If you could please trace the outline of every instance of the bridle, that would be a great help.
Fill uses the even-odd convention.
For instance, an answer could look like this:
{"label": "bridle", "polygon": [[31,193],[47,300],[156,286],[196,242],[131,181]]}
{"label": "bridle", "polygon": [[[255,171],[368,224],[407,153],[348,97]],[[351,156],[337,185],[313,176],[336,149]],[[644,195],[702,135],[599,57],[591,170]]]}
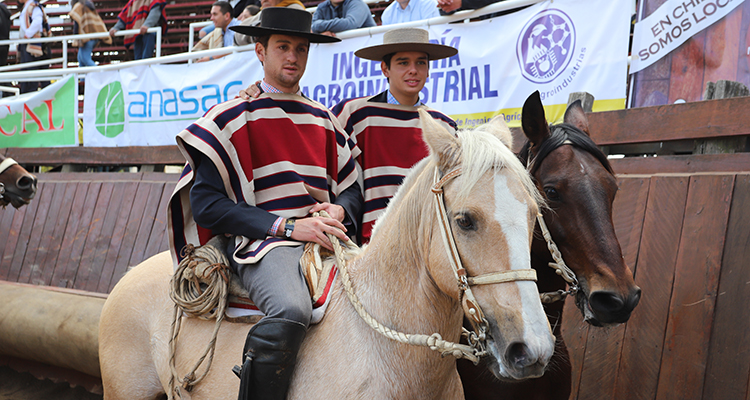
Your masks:
{"label": "bridle", "polygon": [[[1,162],[0,163],[0,174],[4,173],[5,171],[14,165],[18,164],[15,160],[9,157],[7,157]],[[4,201],[5,188],[3,183],[1,181],[0,183],[0,201]]]}
{"label": "bridle", "polygon": [[501,283],[524,280],[537,281],[537,275],[535,269],[522,269],[499,271],[471,277],[463,266],[456,246],[454,237],[446,209],[443,193],[443,186],[447,183],[461,174],[461,168],[457,168],[451,171],[438,180],[439,170],[435,168],[435,183],[431,190],[435,194],[434,201],[438,216],[441,235],[459,288],[459,300],[466,316],[475,330],[471,332],[464,329],[464,333],[467,337],[468,343],[477,350],[479,357],[486,354],[485,346],[488,323],[480,306],[473,294],[470,286]]}
{"label": "bridle", "polygon": [[459,290],[459,299],[466,317],[470,320],[475,331],[468,331],[464,327],[462,335],[467,338],[468,345],[446,341],[437,332],[431,335],[402,333],[384,326],[366,311],[353,290],[343,255],[342,243],[332,234],[327,234],[333,245],[338,267],[346,294],[360,317],[375,331],[393,340],[408,344],[424,346],[439,352],[444,356],[451,355],[457,358],[465,358],[477,365],[482,356],[487,355],[486,346],[487,333],[489,324],[471,290],[471,286],[509,282],[523,280],[536,281],[536,271],[532,269],[507,270],[470,277],[463,266],[455,242],[445,205],[443,190],[444,185],[461,174],[461,168],[454,169],[439,179],[439,170],[436,166],[434,176],[434,184],[430,190],[435,194],[434,200],[444,243]]}
{"label": "bridle", "polygon": [[[580,289],[579,283],[575,274],[566,264],[562,257],[562,255],[557,246],[552,238],[541,212],[537,216],[537,221],[550,253],[554,261],[547,264],[568,283],[569,290],[560,290],[553,292],[540,293],[541,303],[548,304],[564,300],[568,295],[575,296]],[[536,157],[531,157],[532,152],[529,148],[526,170],[531,174],[534,164],[537,160]],[[559,145],[573,145],[572,141],[566,139]]]}

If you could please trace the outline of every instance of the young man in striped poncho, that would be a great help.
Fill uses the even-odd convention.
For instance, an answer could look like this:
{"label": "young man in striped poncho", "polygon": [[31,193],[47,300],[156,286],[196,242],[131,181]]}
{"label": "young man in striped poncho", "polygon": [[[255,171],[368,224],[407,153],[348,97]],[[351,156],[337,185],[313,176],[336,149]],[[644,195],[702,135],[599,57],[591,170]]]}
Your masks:
{"label": "young man in striped poncho", "polygon": [[356,159],[361,170],[360,183],[364,190],[365,210],[358,240],[363,244],[369,241],[375,221],[382,214],[410,168],[429,153],[423,140],[418,108],[423,107],[440,123],[453,132],[456,128],[455,122],[445,114],[427,107],[421,103],[419,96],[429,74],[428,61],[455,56],[458,50],[449,46],[430,43],[428,31],[417,28],[401,28],[384,33],[383,44],[364,48],[354,52],[357,57],[381,62],[382,72],[389,80],[389,88],[378,95],[342,101],[331,109],[361,152]]}
{"label": "young man in striped poncho", "polygon": [[[170,203],[170,246],[176,261],[185,244],[204,244],[212,235],[225,234],[231,235],[227,250],[231,265],[240,276],[254,303],[266,316],[249,331],[245,346],[244,361],[241,372],[240,399],[285,400],[297,353],[311,318],[312,304],[299,263],[305,242],[315,242],[332,249],[325,233],[331,233],[344,240],[356,231],[356,218],[361,212],[362,200],[354,158],[360,154],[332,113],[322,105],[301,96],[299,81],[305,70],[310,43],[334,42],[339,39],[310,33],[311,15],[306,11],[287,8],[269,8],[263,12],[260,27],[234,26],[231,30],[257,37],[256,53],[264,68],[263,94],[249,101],[235,99],[215,106],[203,117],[178,135],[178,145],[188,162]],[[311,217],[310,212],[326,210],[332,218]]]}

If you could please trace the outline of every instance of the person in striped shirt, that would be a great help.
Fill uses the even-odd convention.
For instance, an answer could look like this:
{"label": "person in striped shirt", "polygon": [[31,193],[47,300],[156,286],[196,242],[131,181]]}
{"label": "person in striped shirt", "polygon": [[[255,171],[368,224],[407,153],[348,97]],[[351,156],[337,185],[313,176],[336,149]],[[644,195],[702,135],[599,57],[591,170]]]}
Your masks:
{"label": "person in striped shirt", "polygon": [[[176,262],[180,261],[180,251],[188,244],[204,244],[214,235],[230,235],[227,250],[231,267],[238,273],[253,302],[266,315],[248,332],[240,375],[240,399],[285,399],[298,351],[310,322],[312,311],[311,299],[299,264],[305,242],[314,242],[331,249],[326,233],[332,233],[343,241],[356,232],[357,217],[361,212],[362,200],[354,158],[360,154],[333,114],[324,106],[301,95],[299,81],[305,70],[310,43],[334,42],[339,39],[311,33],[311,13],[290,8],[269,8],[263,12],[259,26],[236,26],[229,28],[241,33],[257,37],[256,53],[263,66],[262,94],[251,100],[235,99],[216,105],[204,116],[178,135],[177,144],[188,162],[170,203],[170,248]],[[311,212],[326,210],[331,218],[311,217]]]}
{"label": "person in striped shirt", "polygon": [[358,238],[361,244],[368,242],[377,218],[382,214],[410,168],[429,153],[423,140],[418,108],[423,107],[440,123],[451,131],[455,131],[456,123],[447,115],[427,107],[420,101],[419,95],[429,75],[428,61],[455,56],[458,52],[454,47],[430,43],[428,31],[417,28],[400,28],[384,33],[383,44],[364,48],[354,52],[357,57],[381,62],[382,73],[388,78],[389,88],[378,95],[342,101],[331,109],[361,152],[356,159],[361,172],[360,184],[364,191],[365,208]]}

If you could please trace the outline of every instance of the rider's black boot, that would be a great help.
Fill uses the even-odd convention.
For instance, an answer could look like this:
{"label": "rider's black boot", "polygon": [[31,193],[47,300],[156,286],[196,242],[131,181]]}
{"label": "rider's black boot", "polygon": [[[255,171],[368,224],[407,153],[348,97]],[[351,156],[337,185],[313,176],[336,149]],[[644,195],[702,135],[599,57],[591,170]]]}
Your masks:
{"label": "rider's black boot", "polygon": [[264,318],[249,330],[244,349],[243,364],[241,368],[235,367],[235,371],[241,378],[238,400],[285,400],[293,373],[298,351],[304,338],[307,329],[305,325],[299,322],[277,318]]}

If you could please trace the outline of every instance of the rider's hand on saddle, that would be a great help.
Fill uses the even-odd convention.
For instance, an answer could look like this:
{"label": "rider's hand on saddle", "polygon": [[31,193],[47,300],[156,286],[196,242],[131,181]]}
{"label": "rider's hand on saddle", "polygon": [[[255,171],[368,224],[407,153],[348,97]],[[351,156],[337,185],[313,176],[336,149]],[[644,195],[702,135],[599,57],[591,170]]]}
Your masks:
{"label": "rider's hand on saddle", "polygon": [[329,250],[333,251],[333,247],[329,239],[326,234],[330,233],[337,237],[341,240],[346,241],[350,240],[345,233],[346,229],[342,223],[332,218],[322,217],[309,217],[295,220],[294,230],[292,232],[291,239],[304,242],[314,242],[319,244]]}
{"label": "rider's hand on saddle", "polygon": [[342,206],[330,203],[325,202],[321,203],[318,203],[309,210],[309,215],[322,210],[328,213],[330,217],[339,221],[339,222],[343,222],[346,215],[344,208]]}
{"label": "rider's hand on saddle", "polygon": [[252,84],[245,89],[240,90],[239,95],[239,97],[245,100],[249,100],[252,96],[252,98],[257,98],[261,93],[259,86],[260,85],[260,81],[256,81],[256,82]]}

